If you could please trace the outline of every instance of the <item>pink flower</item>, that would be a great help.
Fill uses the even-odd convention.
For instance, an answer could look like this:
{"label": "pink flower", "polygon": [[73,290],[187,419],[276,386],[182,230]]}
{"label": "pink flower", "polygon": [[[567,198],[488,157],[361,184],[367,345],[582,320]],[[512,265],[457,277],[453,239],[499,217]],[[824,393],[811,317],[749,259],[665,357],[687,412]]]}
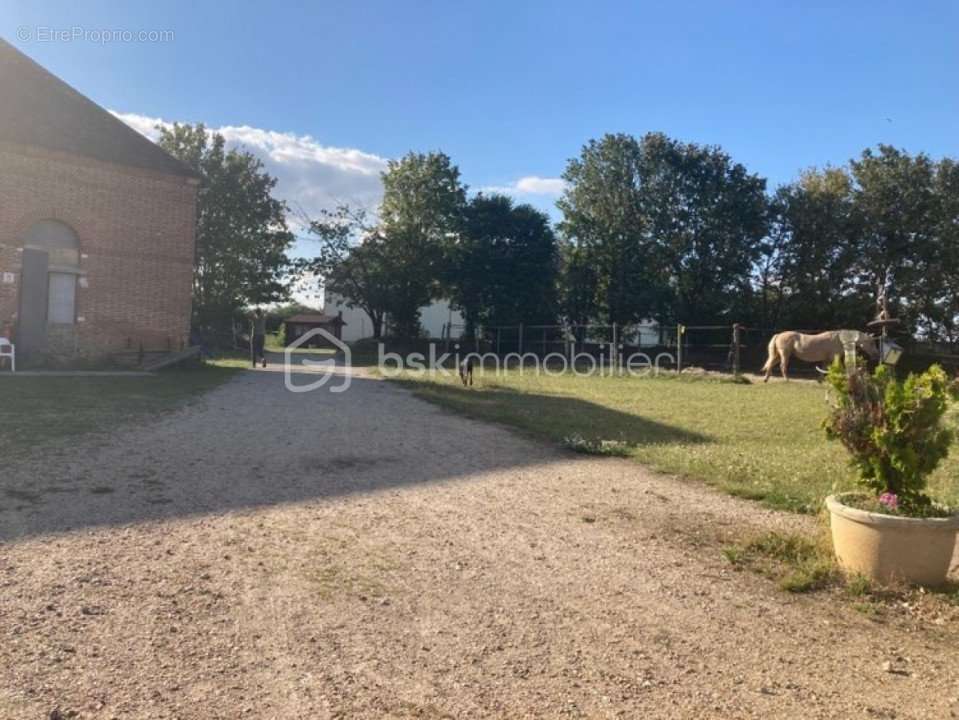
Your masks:
{"label": "pink flower", "polygon": [[878,499],[879,503],[885,506],[890,510],[896,510],[898,507],[898,497],[895,493],[886,492],[881,494]]}

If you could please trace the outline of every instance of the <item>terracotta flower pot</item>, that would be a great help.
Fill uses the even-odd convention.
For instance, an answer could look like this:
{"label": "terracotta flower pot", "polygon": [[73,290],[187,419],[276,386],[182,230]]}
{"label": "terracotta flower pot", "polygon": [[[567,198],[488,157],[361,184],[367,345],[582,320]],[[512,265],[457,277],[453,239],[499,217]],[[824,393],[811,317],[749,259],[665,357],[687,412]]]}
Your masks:
{"label": "terracotta flower pot", "polygon": [[849,572],[858,573],[881,583],[897,581],[934,587],[943,584],[949,571],[959,527],[959,515],[943,518],[913,518],[880,514],[853,508],[842,503],[843,494],[826,498],[834,548],[840,567]]}

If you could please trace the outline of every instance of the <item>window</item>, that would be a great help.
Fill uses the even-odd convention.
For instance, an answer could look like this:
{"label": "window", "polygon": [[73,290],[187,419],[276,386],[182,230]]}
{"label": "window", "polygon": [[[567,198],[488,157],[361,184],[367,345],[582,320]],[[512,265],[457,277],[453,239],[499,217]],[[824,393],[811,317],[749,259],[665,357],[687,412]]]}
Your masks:
{"label": "window", "polygon": [[76,275],[71,273],[50,272],[49,276],[48,323],[53,324],[73,324],[75,320]]}

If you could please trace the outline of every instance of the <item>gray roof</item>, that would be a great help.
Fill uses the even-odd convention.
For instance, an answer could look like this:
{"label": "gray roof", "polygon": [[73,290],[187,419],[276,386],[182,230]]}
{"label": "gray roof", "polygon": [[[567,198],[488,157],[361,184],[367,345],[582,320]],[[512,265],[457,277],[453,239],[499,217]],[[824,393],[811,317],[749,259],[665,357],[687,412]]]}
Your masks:
{"label": "gray roof", "polygon": [[111,163],[185,177],[197,177],[193,170],[102,108],[50,73],[0,37],[0,142],[31,146],[88,157]]}

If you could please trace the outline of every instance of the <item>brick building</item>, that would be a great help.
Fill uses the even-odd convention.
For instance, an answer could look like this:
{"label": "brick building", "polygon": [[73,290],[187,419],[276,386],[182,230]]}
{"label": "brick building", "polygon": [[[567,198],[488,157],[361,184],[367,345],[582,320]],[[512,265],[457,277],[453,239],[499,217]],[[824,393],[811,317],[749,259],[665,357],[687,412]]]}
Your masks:
{"label": "brick building", "polygon": [[190,169],[0,39],[0,335],[14,334],[19,357],[43,359],[101,358],[129,351],[179,350],[189,340],[197,178]]}

